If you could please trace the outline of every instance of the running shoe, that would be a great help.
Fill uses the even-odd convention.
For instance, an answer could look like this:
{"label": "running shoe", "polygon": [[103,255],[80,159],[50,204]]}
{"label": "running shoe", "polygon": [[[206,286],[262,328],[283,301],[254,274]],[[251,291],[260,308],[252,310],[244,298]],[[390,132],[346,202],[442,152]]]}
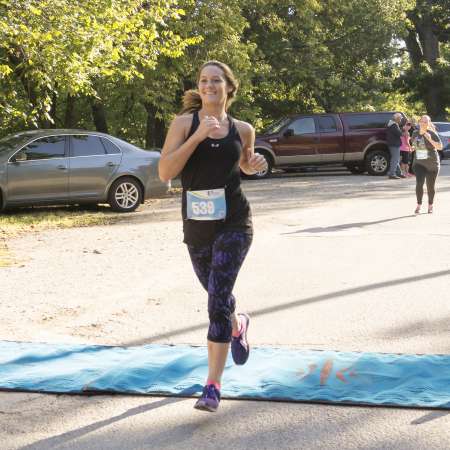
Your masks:
{"label": "running shoe", "polygon": [[429,205],[428,208],[428,212],[429,214],[433,213],[433,205]]}
{"label": "running shoe", "polygon": [[247,338],[247,332],[249,325],[250,317],[246,314],[237,314],[240,316],[240,320],[241,328],[239,336],[232,336],[231,347],[231,351],[234,362],[238,365],[244,365],[248,359],[250,351],[250,347]]}
{"label": "running shoe", "polygon": [[211,412],[216,412],[218,408],[220,401],[221,396],[219,390],[212,384],[204,386],[202,394],[193,407],[196,409]]}
{"label": "running shoe", "polygon": [[419,214],[421,209],[421,205],[417,205],[417,206],[414,212],[415,214]]}

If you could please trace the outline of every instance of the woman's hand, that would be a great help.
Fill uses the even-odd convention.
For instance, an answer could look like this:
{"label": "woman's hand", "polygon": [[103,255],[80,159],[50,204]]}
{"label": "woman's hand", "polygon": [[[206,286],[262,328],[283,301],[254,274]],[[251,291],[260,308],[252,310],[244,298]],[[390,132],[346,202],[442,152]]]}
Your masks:
{"label": "woman's hand", "polygon": [[215,130],[220,129],[220,124],[218,120],[213,116],[205,116],[200,122],[199,126],[194,134],[199,141],[203,141]]}
{"label": "woman's hand", "polygon": [[263,155],[256,153],[255,153],[249,158],[248,163],[249,167],[253,170],[257,172],[267,170],[268,166],[266,160]]}
{"label": "woman's hand", "polygon": [[424,136],[433,147],[436,150],[442,150],[442,144],[433,140],[430,134],[431,133],[425,132],[423,136]]}

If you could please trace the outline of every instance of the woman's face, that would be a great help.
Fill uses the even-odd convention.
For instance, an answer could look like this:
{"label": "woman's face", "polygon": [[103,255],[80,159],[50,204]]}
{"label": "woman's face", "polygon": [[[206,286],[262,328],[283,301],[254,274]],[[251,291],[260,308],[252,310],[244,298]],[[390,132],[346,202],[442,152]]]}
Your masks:
{"label": "woman's face", "polygon": [[419,125],[421,129],[427,129],[429,124],[429,120],[427,116],[422,116],[419,121]]}
{"label": "woman's face", "polygon": [[200,75],[198,83],[198,88],[203,104],[221,104],[226,102],[228,93],[230,89],[229,88],[223,72],[219,67],[213,65],[209,65],[204,67]]}

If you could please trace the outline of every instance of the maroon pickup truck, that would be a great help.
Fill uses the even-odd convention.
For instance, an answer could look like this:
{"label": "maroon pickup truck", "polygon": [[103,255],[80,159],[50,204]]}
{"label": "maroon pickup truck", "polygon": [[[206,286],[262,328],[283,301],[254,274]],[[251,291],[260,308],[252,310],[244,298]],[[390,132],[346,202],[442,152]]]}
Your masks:
{"label": "maroon pickup truck", "polygon": [[279,168],[288,171],[304,166],[313,166],[329,164],[341,164],[345,166],[353,173],[362,173],[367,172],[372,175],[385,175],[388,171],[390,156],[386,141],[386,125],[395,112],[363,112],[365,113],[313,114],[303,114],[281,119],[271,125],[261,134],[257,135],[255,143],[255,151],[265,156],[268,164],[268,170],[254,175],[253,178],[264,178],[270,175],[273,168]]}

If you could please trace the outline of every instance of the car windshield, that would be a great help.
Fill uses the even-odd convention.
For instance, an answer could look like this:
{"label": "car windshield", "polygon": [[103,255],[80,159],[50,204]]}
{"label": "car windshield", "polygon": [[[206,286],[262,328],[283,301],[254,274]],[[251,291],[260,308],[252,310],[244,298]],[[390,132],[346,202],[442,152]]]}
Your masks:
{"label": "car windshield", "polygon": [[277,120],[264,129],[263,132],[265,134],[273,134],[279,132],[286,124],[290,122],[291,119],[288,117],[281,117],[283,118]]}
{"label": "car windshield", "polygon": [[0,153],[5,152],[7,152],[13,150],[29,140],[29,136],[28,136],[21,134],[12,134],[0,139]]}
{"label": "car windshield", "polygon": [[436,128],[438,132],[449,132],[450,130],[450,122],[446,123],[443,122],[439,123],[435,123]]}

